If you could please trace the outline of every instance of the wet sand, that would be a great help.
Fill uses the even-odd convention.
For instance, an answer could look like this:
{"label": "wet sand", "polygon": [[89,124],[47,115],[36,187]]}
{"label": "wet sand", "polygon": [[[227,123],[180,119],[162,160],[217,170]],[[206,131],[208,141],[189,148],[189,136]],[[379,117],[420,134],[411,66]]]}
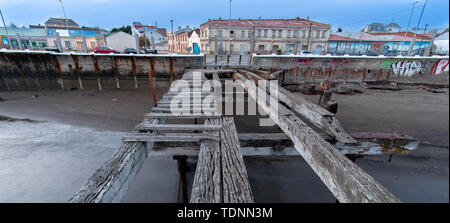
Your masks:
{"label": "wet sand", "polygon": [[[365,90],[363,94],[347,95],[332,95],[339,103],[337,117],[347,131],[369,131],[398,132],[408,134],[422,140],[419,148],[407,155],[393,157],[392,162],[388,162],[388,156],[367,156],[355,162],[404,202],[449,202],[449,94],[447,88],[444,93],[432,93],[418,88],[399,91]],[[81,91],[0,92],[0,97],[4,99],[0,104],[0,115],[59,123],[105,131],[114,131],[129,132],[153,106],[150,89],[125,90]],[[250,182],[256,202],[334,202],[335,199],[304,160],[299,157],[246,157],[245,160]],[[176,202],[178,186],[178,175],[175,161],[170,157],[149,157],[138,174],[125,198],[125,202]],[[257,124],[243,124],[244,118],[236,118],[237,132],[258,132]],[[187,176],[191,183],[195,165],[190,163],[192,170]],[[318,100],[318,95],[308,96],[306,98],[314,102]],[[158,91],[158,98],[168,89],[161,87]],[[85,173],[85,180],[95,171],[94,167],[91,173]],[[36,93],[38,98],[31,98]],[[70,174],[67,170],[64,174]]]}

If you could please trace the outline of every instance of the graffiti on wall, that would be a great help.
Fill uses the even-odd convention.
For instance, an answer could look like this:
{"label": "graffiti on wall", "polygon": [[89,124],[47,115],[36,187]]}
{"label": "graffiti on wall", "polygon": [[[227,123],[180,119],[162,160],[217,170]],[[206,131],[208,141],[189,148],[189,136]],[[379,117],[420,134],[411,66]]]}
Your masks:
{"label": "graffiti on wall", "polygon": [[398,77],[410,77],[417,73],[421,71],[421,69],[420,62],[416,61],[406,60],[404,61],[398,61],[391,64],[393,65],[391,65],[393,73]]}
{"label": "graffiti on wall", "polygon": [[439,74],[443,72],[448,72],[449,70],[449,60],[447,59],[442,59],[437,62],[433,73],[435,74]]}

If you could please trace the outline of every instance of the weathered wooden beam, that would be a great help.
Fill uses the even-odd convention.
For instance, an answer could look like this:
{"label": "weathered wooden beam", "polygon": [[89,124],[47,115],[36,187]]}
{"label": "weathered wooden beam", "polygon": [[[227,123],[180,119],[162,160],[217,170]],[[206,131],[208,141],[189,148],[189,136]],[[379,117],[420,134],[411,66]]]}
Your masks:
{"label": "weathered wooden beam", "polygon": [[[342,203],[351,202],[399,202],[401,201],[359,167],[343,155],[335,148],[312,129],[294,114],[281,104],[278,104],[278,111],[272,107],[260,106],[272,119],[293,142],[294,146],[336,198]],[[267,96],[258,97],[256,91],[256,87],[252,86],[251,82],[238,73],[234,73],[234,77],[237,83],[247,90],[249,96],[253,98],[259,104],[267,103]]]}
{"label": "weathered wooden beam", "polygon": [[[149,149],[153,146],[153,142],[148,142],[146,147],[145,142],[127,142],[122,144],[112,157],[104,164],[89,178],[87,183],[71,198],[69,202],[74,203],[100,203],[121,202],[127,191],[129,186],[134,179],[140,168],[143,164],[148,155]],[[146,121],[151,124],[164,123],[165,120],[153,119]]]}
{"label": "weathered wooden beam", "polygon": [[211,114],[188,114],[190,115],[182,114],[181,115],[169,113],[157,113],[151,112],[153,113],[147,113],[145,116],[145,118],[169,118],[186,119],[205,118],[220,118],[221,116],[222,115],[217,113]]}
{"label": "weathered wooden beam", "polygon": [[225,117],[213,120],[209,119],[204,122],[217,122],[223,127],[220,131],[220,136],[221,140],[219,145],[207,146],[211,141],[206,141],[202,143],[200,150],[194,181],[191,198],[191,203],[244,203],[253,202],[253,198],[240,148],[234,121],[232,117]]}
{"label": "weathered wooden beam", "polygon": [[242,155],[240,149],[239,141],[233,118],[231,117],[222,117],[222,124],[223,128],[220,132],[221,142],[221,149],[223,193],[223,203],[253,203],[253,197]]}
{"label": "weathered wooden beam", "polygon": [[[220,142],[211,140],[204,140],[201,145],[195,174],[190,199],[190,203],[220,203],[223,201],[222,196],[222,183]],[[205,119],[205,124],[214,125],[221,125],[220,119]],[[219,131],[205,131],[202,133],[209,134],[215,134],[219,137]]]}
{"label": "weathered wooden beam", "polygon": [[193,142],[203,140],[215,140],[219,141],[221,139],[218,137],[210,134],[194,133],[159,133],[155,134],[143,133],[128,133],[130,134],[125,134],[122,139],[123,142],[137,142],[141,141],[164,142]]}
{"label": "weathered wooden beam", "polygon": [[143,123],[136,126],[135,129],[140,131],[159,130],[174,130],[187,131],[202,130],[200,131],[207,130],[220,130],[221,126],[219,125],[208,125],[204,124],[200,125],[186,124],[145,124]]}
{"label": "weathered wooden beam", "polygon": [[[337,119],[334,114],[328,111],[322,107],[298,96],[278,85],[278,99],[297,112],[303,117],[318,127],[322,130],[333,136],[341,142],[346,143],[356,143],[357,141],[350,136],[342,127]],[[244,70],[240,72],[247,74],[246,76],[248,77],[256,83],[260,80],[264,80],[265,79],[251,72]]]}

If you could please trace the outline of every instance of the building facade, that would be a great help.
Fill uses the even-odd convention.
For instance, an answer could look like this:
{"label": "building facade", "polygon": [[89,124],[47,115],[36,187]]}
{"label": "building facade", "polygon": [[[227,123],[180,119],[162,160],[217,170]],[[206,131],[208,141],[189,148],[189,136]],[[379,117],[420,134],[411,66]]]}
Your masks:
{"label": "building facade", "polygon": [[[406,55],[408,54],[414,34],[410,32],[406,33],[405,32],[389,33],[381,33],[351,32],[338,32],[330,35],[327,53],[334,55],[343,55],[347,54],[352,55],[367,55],[372,56],[383,55],[387,56]],[[412,53],[414,55],[423,55],[425,51],[430,45],[431,39],[425,35],[417,34]]]}
{"label": "building facade", "polygon": [[138,38],[127,33],[120,31],[118,32],[112,33],[105,36],[106,44],[106,46],[110,47],[115,50],[122,52],[127,48],[129,48],[138,49],[138,45],[137,47],[138,41],[135,39]]}
{"label": "building facade", "polygon": [[168,48],[169,52],[176,53],[189,53],[189,34],[193,29],[188,26],[184,28],[178,27],[178,30],[174,32],[169,32],[168,35]]}
{"label": "building facade", "polygon": [[[42,28],[14,27],[6,27],[6,31],[4,27],[0,27],[0,48],[6,48],[19,49],[19,44],[18,40],[20,37],[22,49],[31,49],[29,50],[38,49],[43,49],[48,46],[45,32],[46,31]],[[9,43],[8,38],[8,34],[11,41],[11,44]]]}
{"label": "building facade", "polygon": [[312,51],[318,54],[324,54],[327,49],[327,45],[331,27],[330,25],[317,22],[306,19],[245,19],[225,20],[220,19],[216,20],[211,20],[205,23],[200,26],[200,48],[203,52],[211,54],[250,54],[254,53],[261,54],[296,54],[303,50],[307,50]]}
{"label": "building facade", "polygon": [[132,28],[132,32],[133,36],[145,37],[150,40],[150,44],[152,39],[153,39],[154,44],[158,44],[158,43],[167,41],[167,33],[165,28],[159,28],[155,26],[149,25],[144,25],[139,22],[134,22]]}
{"label": "building facade", "polygon": [[196,44],[199,48],[200,46],[200,29],[194,29],[188,33],[188,47],[189,53],[193,53],[194,45]]}

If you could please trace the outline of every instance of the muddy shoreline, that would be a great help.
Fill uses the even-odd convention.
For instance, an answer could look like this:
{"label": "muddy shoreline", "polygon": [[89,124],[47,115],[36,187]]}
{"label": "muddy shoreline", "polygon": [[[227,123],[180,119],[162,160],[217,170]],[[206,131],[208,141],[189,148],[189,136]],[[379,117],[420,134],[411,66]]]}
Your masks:
{"label": "muddy shoreline", "polygon": [[[405,133],[421,140],[420,148],[407,155],[393,157],[392,162],[388,162],[388,156],[367,156],[355,162],[404,202],[449,202],[449,97],[448,88],[440,89],[445,93],[435,93],[419,88],[408,88],[400,91],[394,91],[374,89],[364,89],[363,93],[351,95],[333,95],[333,99],[339,102],[338,117],[346,131],[372,131]],[[30,91],[0,92],[0,115],[18,119],[26,119],[56,123],[94,129],[98,131],[112,131],[129,132],[153,106],[150,89],[98,90],[75,91]],[[304,160],[300,157],[246,157],[245,162],[256,202],[335,202],[334,198]],[[125,202],[176,202],[178,179],[175,161],[171,157],[155,158],[147,158],[125,198]],[[236,118],[237,132],[257,132],[256,119],[248,121],[244,118]],[[157,98],[160,98],[168,87],[157,87]],[[317,102],[319,95],[303,95],[306,99]],[[193,176],[193,170],[187,175],[190,181]],[[43,188],[36,188],[36,193]],[[34,99],[32,95],[39,95]],[[91,175],[87,174],[86,179]]]}

